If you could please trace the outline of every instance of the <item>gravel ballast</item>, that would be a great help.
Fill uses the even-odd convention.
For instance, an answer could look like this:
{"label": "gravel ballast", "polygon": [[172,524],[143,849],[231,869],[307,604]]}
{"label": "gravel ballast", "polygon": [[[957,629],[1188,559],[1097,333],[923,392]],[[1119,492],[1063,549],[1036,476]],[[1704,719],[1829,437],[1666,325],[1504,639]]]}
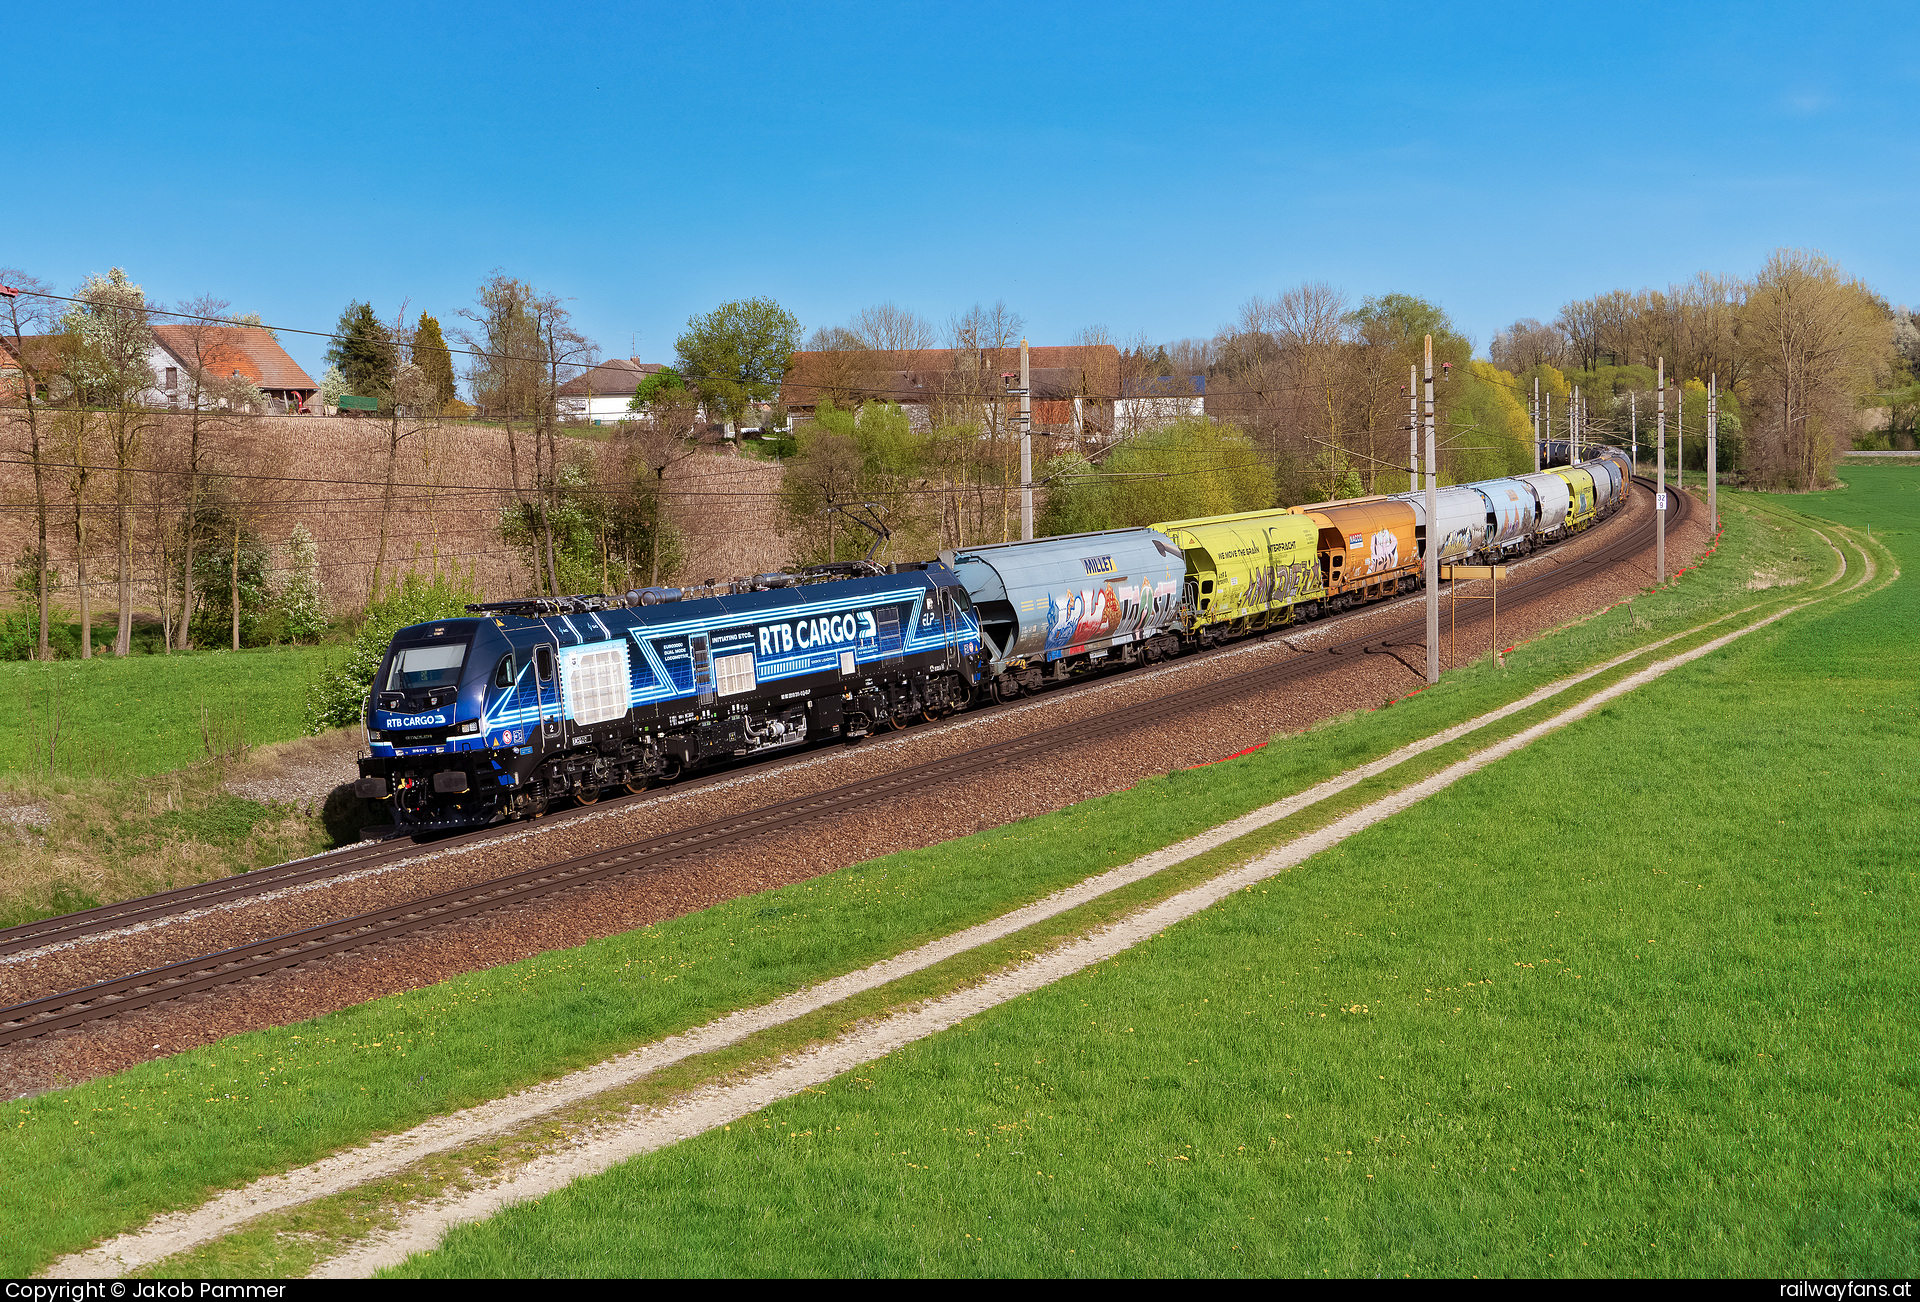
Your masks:
{"label": "gravel ballast", "polygon": [[[1321,671],[1237,699],[1233,710],[1205,709],[776,832],[707,853],[626,874],[266,976],[10,1046],[0,1066],[0,1090],[9,1096],[85,1079],[251,1029],[285,1024],[471,971],[610,935],[900,850],[921,847],[1062,808],[1168,771],[1210,761],[1341,714],[1378,705],[1418,687],[1424,656],[1417,640],[1399,654],[1329,658]],[[565,821],[536,823],[480,845],[437,850],[430,845],[364,874],[0,964],[0,1003],[19,1002],[490,879],[538,863],[553,863],[1136,704],[1310,653],[1406,620],[1419,599],[1405,599],[1225,649],[992,711],[839,747],[597,809]],[[1509,646],[1631,597],[1652,580],[1650,548],[1643,558],[1603,567],[1572,588],[1500,609],[1500,642]],[[1578,561],[1651,515],[1650,495],[1636,490],[1627,509],[1607,525],[1510,567],[1515,579]],[[1703,510],[1667,536],[1670,564],[1688,566],[1708,542]],[[1485,654],[1487,629],[1462,629],[1459,659]],[[1449,640],[1442,606],[1443,663]]]}

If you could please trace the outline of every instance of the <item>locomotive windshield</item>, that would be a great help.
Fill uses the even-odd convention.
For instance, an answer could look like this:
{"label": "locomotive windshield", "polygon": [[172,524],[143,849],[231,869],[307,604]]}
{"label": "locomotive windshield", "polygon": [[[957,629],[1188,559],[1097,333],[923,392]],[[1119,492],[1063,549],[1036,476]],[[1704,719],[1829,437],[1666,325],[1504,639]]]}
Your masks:
{"label": "locomotive windshield", "polygon": [[396,648],[384,690],[402,692],[457,685],[469,643],[460,641]]}

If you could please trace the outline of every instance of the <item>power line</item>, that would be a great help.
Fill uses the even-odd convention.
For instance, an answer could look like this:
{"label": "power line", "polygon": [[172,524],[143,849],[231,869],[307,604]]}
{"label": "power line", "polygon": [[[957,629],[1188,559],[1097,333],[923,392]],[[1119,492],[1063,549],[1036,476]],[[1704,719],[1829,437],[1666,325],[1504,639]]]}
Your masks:
{"label": "power line", "polygon": [[[335,332],[272,324],[238,323],[226,317],[172,311],[145,304],[137,308],[107,300],[96,300],[20,288],[14,293],[87,306],[195,321],[230,328],[252,328],[335,341],[346,338]],[[1036,401],[1070,401],[1076,397],[1096,402],[1142,401],[1215,397],[1264,397],[1326,389],[1325,384],[1307,384],[1264,386],[1252,389],[1211,389],[1204,393],[1137,395],[1093,393],[1063,395],[1052,399],[1036,395]],[[579,367],[583,374],[599,368],[604,362],[563,361],[552,357],[524,356],[473,348],[446,347],[451,354],[502,362],[517,362],[547,366]],[[1008,396],[988,389],[928,389],[914,395],[960,401],[1003,402]],[[780,389],[830,393],[848,390],[858,393],[858,387],[827,382],[809,383],[797,380],[782,380]],[[1017,348],[925,349],[924,351],[971,352],[978,355],[1017,352]],[[848,356],[897,350],[875,350],[846,350]],[[1047,347],[1074,347],[1078,345],[1052,345]]]}

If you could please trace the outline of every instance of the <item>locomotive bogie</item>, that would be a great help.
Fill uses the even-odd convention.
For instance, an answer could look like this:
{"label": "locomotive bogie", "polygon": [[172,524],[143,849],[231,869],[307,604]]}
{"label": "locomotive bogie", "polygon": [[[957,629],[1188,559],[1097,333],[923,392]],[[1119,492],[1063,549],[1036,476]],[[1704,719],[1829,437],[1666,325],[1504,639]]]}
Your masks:
{"label": "locomotive bogie", "polygon": [[1586,527],[1625,500],[1625,457],[1606,448],[1589,464],[1440,490],[1431,530],[1423,493],[1375,497],[942,552],[941,561],[886,570],[856,562],[734,581],[727,592],[648,588],[621,599],[573,598],[469,607],[478,614],[400,629],[375,679],[366,714],[370,752],[355,793],[388,804],[400,829],[422,833],[537,815],[564,797],[590,805],[607,789],[638,790],[705,765],[834,738],[850,742],[915,720],[948,716],[981,699],[1008,701],[1091,673],[1162,660],[1197,647],[1419,589],[1429,536],[1444,563],[1527,551]]}
{"label": "locomotive bogie", "polygon": [[[978,631],[963,591],[942,565],[901,572],[677,602],[667,601],[555,613],[532,609],[400,630],[379,681],[406,681],[416,696],[375,693],[369,703],[370,756],[362,762],[361,794],[391,801],[397,825],[417,831],[476,825],[538,811],[562,796],[589,803],[606,787],[643,785],[703,764],[793,746],[833,734],[860,735],[909,711],[945,710],[970,695]],[[425,708],[430,690],[447,705],[431,714],[398,714],[390,707]],[[417,731],[435,721],[464,733],[456,739]],[[459,662],[449,649],[458,635],[466,640]]]}

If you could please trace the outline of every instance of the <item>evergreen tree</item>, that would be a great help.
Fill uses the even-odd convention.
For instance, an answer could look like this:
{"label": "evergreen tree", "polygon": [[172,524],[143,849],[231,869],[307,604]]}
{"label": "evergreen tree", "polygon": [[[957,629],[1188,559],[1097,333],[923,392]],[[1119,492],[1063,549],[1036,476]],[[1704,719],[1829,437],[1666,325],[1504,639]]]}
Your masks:
{"label": "evergreen tree", "polygon": [[380,397],[390,389],[393,377],[394,359],[392,342],[387,331],[378,320],[368,302],[353,301],[345,308],[336,327],[335,338],[324,356],[327,362],[339,368],[353,396]]}
{"label": "evergreen tree", "polygon": [[413,342],[413,361],[421,370],[428,385],[436,391],[438,405],[453,401],[457,398],[455,381],[450,352],[436,318],[423,313],[417,320]]}

